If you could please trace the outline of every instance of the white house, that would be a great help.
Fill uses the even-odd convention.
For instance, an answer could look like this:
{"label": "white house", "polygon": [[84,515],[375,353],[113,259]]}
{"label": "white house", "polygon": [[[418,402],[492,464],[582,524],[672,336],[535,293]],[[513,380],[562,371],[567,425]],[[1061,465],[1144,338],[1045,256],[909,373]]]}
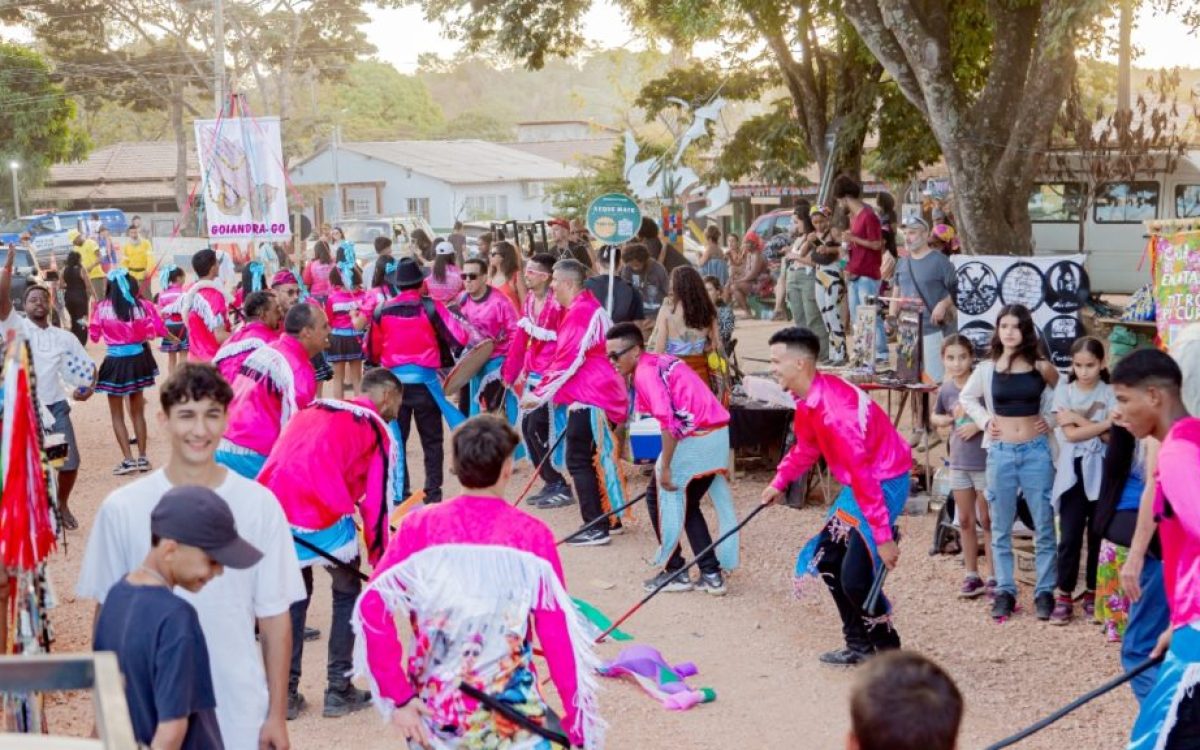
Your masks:
{"label": "white house", "polygon": [[498,144],[476,140],[441,141],[352,142],[339,144],[335,150],[328,146],[291,169],[291,181],[296,185],[326,188],[312,218],[318,223],[334,220],[338,216],[334,187],[337,183],[341,196],[341,217],[364,217],[421,214],[436,230],[450,229],[455,220],[543,220],[553,213],[544,193],[548,184],[578,175],[576,167]]}

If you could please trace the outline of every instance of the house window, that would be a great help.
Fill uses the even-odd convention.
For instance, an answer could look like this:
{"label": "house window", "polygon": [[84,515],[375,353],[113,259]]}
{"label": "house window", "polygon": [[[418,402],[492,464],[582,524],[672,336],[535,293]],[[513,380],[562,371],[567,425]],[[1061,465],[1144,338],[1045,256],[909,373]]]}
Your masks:
{"label": "house window", "polygon": [[1139,223],[1143,221],[1156,218],[1160,191],[1159,184],[1155,182],[1121,182],[1104,184],[1096,197],[1094,211],[1094,219],[1096,223]]}
{"label": "house window", "polygon": [[347,211],[347,215],[358,217],[369,216],[372,212],[372,201],[367,198],[352,198],[348,200]]}
{"label": "house window", "polygon": [[1195,218],[1200,217],[1200,185],[1193,184],[1189,185],[1176,185],[1175,190],[1175,218]]}
{"label": "house window", "polygon": [[466,197],[463,204],[464,212],[470,221],[506,219],[508,215],[508,206],[507,195],[480,195]]}
{"label": "house window", "polygon": [[428,222],[430,219],[430,198],[407,198],[407,213],[411,215],[418,216]]}
{"label": "house window", "polygon": [[1080,211],[1082,187],[1079,183],[1063,183],[1043,183],[1035,184],[1028,205],[1030,220],[1035,223],[1077,223],[1080,219]]}

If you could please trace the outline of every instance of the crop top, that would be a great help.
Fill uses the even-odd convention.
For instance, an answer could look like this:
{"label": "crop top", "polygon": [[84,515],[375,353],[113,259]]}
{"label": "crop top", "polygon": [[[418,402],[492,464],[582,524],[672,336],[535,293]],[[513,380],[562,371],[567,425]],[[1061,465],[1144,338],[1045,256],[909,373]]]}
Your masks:
{"label": "crop top", "polygon": [[1012,417],[1027,417],[1040,415],[1042,393],[1046,386],[1045,380],[1040,372],[1035,368],[1029,372],[1021,373],[1009,373],[993,372],[992,395],[995,416]]}

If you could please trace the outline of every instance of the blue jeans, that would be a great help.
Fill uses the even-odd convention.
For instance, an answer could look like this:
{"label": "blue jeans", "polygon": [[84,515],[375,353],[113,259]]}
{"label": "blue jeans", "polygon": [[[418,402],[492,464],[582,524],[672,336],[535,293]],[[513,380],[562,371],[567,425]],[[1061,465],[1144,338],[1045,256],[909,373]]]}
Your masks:
{"label": "blue jeans", "polygon": [[[1148,659],[1158,639],[1169,625],[1169,610],[1164,587],[1161,561],[1146,557],[1140,578],[1141,598],[1131,605],[1121,646],[1121,659],[1123,668],[1127,671]],[[1131,687],[1140,704],[1155,685],[1158,668],[1154,667],[1145,671],[1132,680]]]}
{"label": "blue jeans", "polygon": [[[852,324],[856,321],[856,309],[861,304],[865,304],[867,296],[876,296],[880,293],[881,280],[861,276],[848,281],[849,307],[849,312]],[[878,359],[886,359],[890,356],[882,317],[876,316],[876,353]]]}
{"label": "blue jeans", "polygon": [[997,582],[997,590],[1016,595],[1012,546],[1012,530],[1017,511],[1018,492],[1023,493],[1034,522],[1037,577],[1036,593],[1053,592],[1056,580],[1057,543],[1050,494],[1055,475],[1048,438],[1044,435],[1024,443],[994,442],[988,450],[987,477],[992,527],[993,564]]}

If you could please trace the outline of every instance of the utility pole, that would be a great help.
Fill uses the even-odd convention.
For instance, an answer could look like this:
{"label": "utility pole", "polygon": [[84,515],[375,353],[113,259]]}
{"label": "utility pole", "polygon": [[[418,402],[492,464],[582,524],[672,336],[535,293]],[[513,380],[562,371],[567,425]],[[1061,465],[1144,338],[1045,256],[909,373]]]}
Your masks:
{"label": "utility pole", "polygon": [[1121,0],[1119,15],[1119,49],[1117,103],[1117,111],[1127,111],[1131,109],[1131,39],[1133,15],[1132,0]]}
{"label": "utility pole", "polygon": [[334,223],[337,224],[341,222],[342,216],[342,200],[340,183],[339,166],[340,124],[335,123],[333,127],[332,146],[331,150],[333,173],[334,199],[335,203],[334,212]]}
{"label": "utility pole", "polygon": [[216,116],[220,117],[224,110],[226,98],[225,93],[225,58],[224,35],[223,0],[213,0],[214,28],[213,60],[214,72],[214,100]]}

